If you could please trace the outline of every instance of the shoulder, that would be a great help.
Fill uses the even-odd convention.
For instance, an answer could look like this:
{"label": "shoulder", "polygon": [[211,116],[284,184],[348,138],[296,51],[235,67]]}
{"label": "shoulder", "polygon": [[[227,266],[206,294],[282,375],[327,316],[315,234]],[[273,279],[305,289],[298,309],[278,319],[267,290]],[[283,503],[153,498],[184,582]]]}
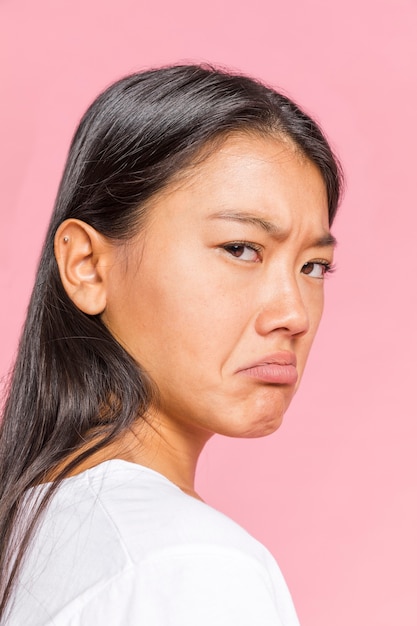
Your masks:
{"label": "shoulder", "polygon": [[[297,623],[289,593],[276,562],[265,548],[238,525],[218,511],[187,495],[161,475],[146,468],[121,461],[112,461],[67,480],[58,491],[42,523],[29,561],[24,569],[19,601],[18,616],[48,613],[59,616],[56,625],[101,623],[129,626],[138,623],[138,614],[147,626],[167,624],[186,626],[191,623],[242,626],[255,623],[292,625]],[[277,615],[291,615],[291,620],[279,621]],[[246,614],[253,621],[243,621]],[[41,625],[49,621],[32,622]],[[27,623],[21,620],[10,624]],[[255,613],[263,619],[254,619]]]}
{"label": "shoulder", "polygon": [[99,503],[119,537],[129,558],[129,565],[122,576],[112,582],[112,590],[117,596],[119,588],[130,608],[140,599],[138,609],[147,624],[162,624],[169,623],[178,624],[247,624],[298,624],[286,584],[276,562],[266,548],[228,517],[202,502],[188,496],[162,476],[150,470],[121,463],[113,465],[105,483],[97,483],[94,488]]}
{"label": "shoulder", "polygon": [[276,585],[262,566],[245,555],[232,550],[216,548],[212,551],[200,546],[189,546],[188,549],[171,548],[151,555],[144,561],[127,568],[104,587],[96,590],[94,597],[86,599],[78,611],[77,625],[100,623],[128,626],[141,623],[151,626],[210,626],[252,626],[257,623],[266,626],[298,626],[298,621],[285,583]]}
{"label": "shoulder", "polygon": [[157,554],[172,551],[188,553],[194,550],[216,552],[225,550],[256,560],[268,569],[274,566],[275,561],[267,550],[247,532],[228,517],[204,503],[183,493],[179,488],[157,472],[144,467],[123,461],[114,460],[102,464],[65,481],[57,491],[42,521],[36,543],[41,560],[46,559],[53,553],[63,563],[70,558],[72,563],[95,562],[97,571],[108,571],[112,575],[128,564],[138,564]]}
{"label": "shoulder", "polygon": [[225,515],[206,504],[182,492],[179,488],[164,477],[153,470],[121,461],[115,461],[108,464],[104,464],[100,471],[88,477],[97,523],[100,527],[108,525],[124,544],[133,561],[142,560],[156,552],[172,549],[185,549],[195,546],[233,550],[243,553],[268,565],[273,559],[264,547],[239,525]]}

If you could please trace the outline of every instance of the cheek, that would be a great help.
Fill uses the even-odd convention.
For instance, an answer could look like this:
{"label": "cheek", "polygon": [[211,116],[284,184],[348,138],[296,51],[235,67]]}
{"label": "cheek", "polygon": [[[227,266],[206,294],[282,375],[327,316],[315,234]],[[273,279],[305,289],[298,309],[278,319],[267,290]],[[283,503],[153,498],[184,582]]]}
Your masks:
{"label": "cheek", "polygon": [[299,285],[300,292],[309,318],[309,334],[315,335],[320,322],[323,311],[324,301],[324,285],[325,279],[316,279],[308,278],[308,276],[303,276]]}
{"label": "cheek", "polygon": [[316,333],[322,317],[324,304],[324,297],[323,288],[321,287],[314,295],[311,300],[310,310],[311,328],[313,339]]}
{"label": "cheek", "polygon": [[[245,322],[247,301],[243,294],[233,292],[231,286],[224,284],[224,275],[214,271],[212,266],[205,272],[203,263],[190,264],[190,255],[181,263],[181,256],[165,267],[155,266],[152,272],[144,266],[129,290],[131,294],[127,313],[125,317],[125,325],[130,328],[128,344],[145,367],[148,363],[158,367],[171,368],[179,366],[198,369],[202,363],[216,359],[218,366],[231,350],[241,334]],[[143,279],[147,276],[152,276],[152,279]],[[198,273],[192,268],[199,267]]]}
{"label": "cheek", "polygon": [[309,353],[318,329],[322,315],[324,302],[323,291],[323,284],[313,284],[308,286],[303,295],[305,304],[308,311],[309,325],[308,332],[301,338],[298,363],[299,367],[298,368],[300,375],[304,369],[306,362]]}

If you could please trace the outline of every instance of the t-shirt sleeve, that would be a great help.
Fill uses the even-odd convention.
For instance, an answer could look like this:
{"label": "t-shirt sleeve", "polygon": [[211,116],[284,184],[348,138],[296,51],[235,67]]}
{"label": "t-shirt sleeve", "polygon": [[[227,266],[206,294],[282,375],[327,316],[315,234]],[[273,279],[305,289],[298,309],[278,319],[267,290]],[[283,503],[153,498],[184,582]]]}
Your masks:
{"label": "t-shirt sleeve", "polygon": [[298,622],[284,581],[282,589],[276,588],[280,581],[274,581],[264,565],[250,556],[235,551],[202,549],[184,553],[177,551],[155,555],[147,561],[141,563],[139,571],[133,566],[105,587],[81,608],[74,626],[89,626],[94,623],[109,626],[284,626],[298,626]]}

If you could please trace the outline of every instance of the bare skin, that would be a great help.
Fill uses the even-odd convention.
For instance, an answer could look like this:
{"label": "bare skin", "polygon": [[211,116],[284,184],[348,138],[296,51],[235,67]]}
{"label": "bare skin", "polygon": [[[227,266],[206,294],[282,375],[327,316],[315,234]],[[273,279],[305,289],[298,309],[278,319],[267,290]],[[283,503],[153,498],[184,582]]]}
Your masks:
{"label": "bare skin", "polygon": [[220,149],[190,171],[189,176],[154,199],[146,228],[125,246],[114,246],[92,228],[74,219],[63,223],[56,235],[56,254],[64,287],[76,305],[86,313],[99,314],[114,336],[150,375],[159,390],[160,402],[151,408],[145,420],[141,419],[114,444],[89,458],[75,473],[112,458],[121,458],[153,468],[195,497],[194,478],[198,457],[206,442],[215,433],[236,437],[260,437],[276,431],[298,386],[322,314],[324,274],[332,263],[334,242],[329,232],[327,197],[319,170],[289,143],[278,139],[238,135],[228,138]]}

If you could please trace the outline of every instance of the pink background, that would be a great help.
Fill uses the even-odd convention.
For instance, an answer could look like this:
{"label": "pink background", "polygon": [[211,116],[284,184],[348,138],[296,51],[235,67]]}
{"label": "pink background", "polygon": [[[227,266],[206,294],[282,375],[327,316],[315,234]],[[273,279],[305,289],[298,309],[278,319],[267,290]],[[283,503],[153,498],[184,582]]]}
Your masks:
{"label": "pink background", "polygon": [[416,246],[417,224],[415,197],[417,89],[416,85],[417,7],[415,0],[262,0],[246,4],[238,0],[213,0],[207,5],[189,0],[141,2],[137,0],[0,0],[1,94],[0,347],[0,375],[6,372],[12,361],[42,241],[70,139],[80,115],[99,90],[118,77],[133,70],[180,60],[205,60],[238,68],[283,88],[321,121],[345,165],[348,192],[334,230],[340,241],[337,257],[338,272],[327,282],[327,310],[300,391],[279,433],[267,439],[252,441],[212,440],[201,460],[198,481],[202,496],[238,521],[269,547],[285,571],[303,626],[417,625],[416,380]]}

